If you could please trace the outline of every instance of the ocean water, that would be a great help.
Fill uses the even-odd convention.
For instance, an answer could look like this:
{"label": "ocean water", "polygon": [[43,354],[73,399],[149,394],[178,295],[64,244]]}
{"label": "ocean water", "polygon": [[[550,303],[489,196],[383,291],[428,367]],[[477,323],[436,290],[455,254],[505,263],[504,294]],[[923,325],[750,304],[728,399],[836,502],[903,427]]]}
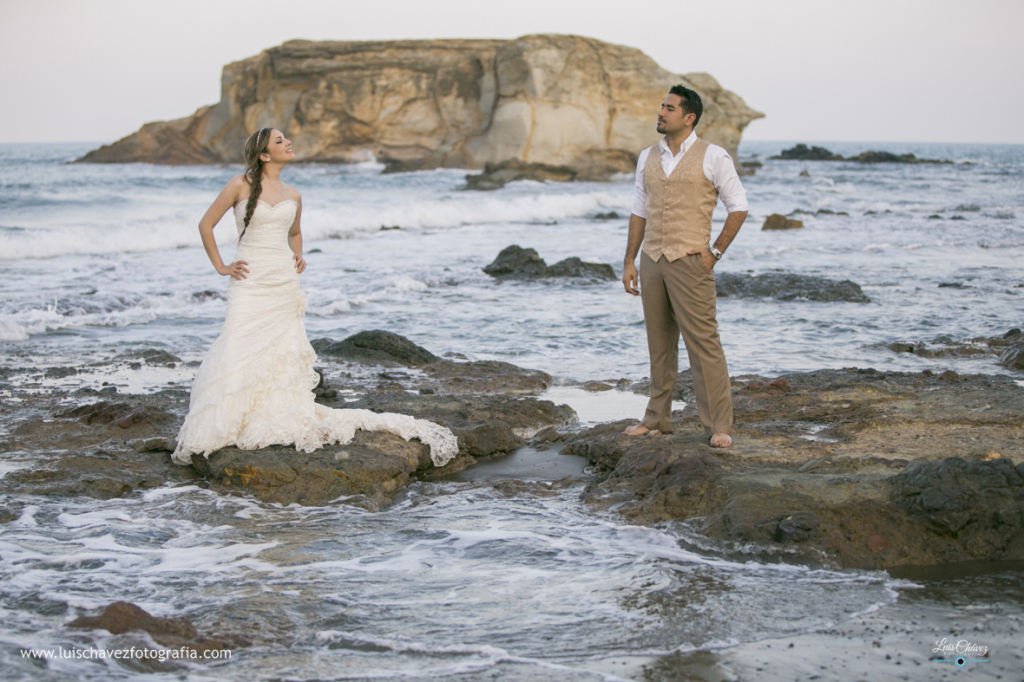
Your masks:
{"label": "ocean water", "polygon": [[[910,584],[880,572],[819,570],[746,548],[716,547],[678,523],[643,529],[585,509],[577,486],[552,495],[504,495],[477,482],[415,483],[396,505],[376,515],[343,505],[283,508],[187,486],[165,487],[106,501],[19,496],[19,519],[0,526],[0,679],[127,679],[143,673],[130,667],[66,660],[40,667],[19,657],[19,648],[119,645],[64,627],[74,616],[124,598],[160,616],[186,615],[203,630],[224,630],[213,622],[239,622],[255,643],[226,662],[190,665],[157,676],[196,679],[636,679],[636,661],[675,652],[710,650],[819,630],[892,605]],[[645,377],[647,361],[641,306],[616,283],[495,282],[480,270],[510,243],[535,248],[549,264],[570,256],[610,263],[620,273],[632,187],[629,176],[610,183],[548,184],[521,182],[487,193],[460,191],[465,173],[452,170],[386,175],[373,163],[356,166],[294,165],[284,178],[303,192],[309,336],[341,338],[368,328],[395,331],[436,353],[505,361],[550,372],[560,384],[550,397],[575,404],[585,422],[634,416],[643,402],[622,399],[623,409],[571,388],[576,381]],[[950,165],[873,165],[771,161],[766,158],[792,143],[743,143],[741,154],[765,164],[744,181],[751,207],[749,220],[718,269],[739,273],[788,272],[854,280],[873,301],[867,304],[720,298],[718,319],[732,374],[769,374],[834,367],[1010,373],[991,356],[922,358],[885,349],[887,343],[1000,335],[1024,322],[1024,146],[828,144],[842,154],[877,148],[957,161]],[[93,145],[0,145],[0,366],[35,369],[6,379],[29,389],[110,381],[128,392],[189,384],[194,367],[150,368],[113,375],[90,364],[129,350],[159,346],[186,360],[200,360],[222,324],[226,280],[215,274],[200,245],[196,224],[217,191],[240,168],[65,164]],[[840,210],[850,215],[801,215],[803,231],[761,232],[766,215]],[[233,255],[234,225],[226,221],[217,229],[224,258]],[[86,370],[66,378],[41,378],[44,369],[69,364]],[[0,455],[0,474],[29,464],[19,461]],[[621,218],[601,221],[594,216],[612,211]]]}
{"label": "ocean water", "polygon": [[[718,269],[738,273],[789,272],[853,280],[872,298],[869,304],[719,299],[720,328],[731,372],[769,375],[829,367],[863,366],[902,370],[951,368],[960,372],[1003,372],[992,357],[927,359],[888,351],[885,343],[998,335],[1024,323],[1024,146],[972,145],[885,145],[885,149],[960,162],[952,165],[925,165],[787,162],[766,160],[787,143],[745,143],[740,152],[766,164],[745,181],[751,210],[746,224]],[[546,371],[568,382],[647,375],[641,305],[616,282],[586,286],[560,282],[497,283],[480,270],[510,243],[535,248],[549,264],[570,256],[609,263],[620,273],[631,197],[630,178],[610,183],[514,183],[496,192],[460,192],[465,172],[449,170],[381,176],[379,164],[353,166],[293,165],[284,177],[304,193],[302,228],[309,266],[302,283],[311,298],[307,324],[310,335],[342,338],[360,330],[382,328],[402,334],[437,354],[452,352],[479,359],[499,359]],[[0,362],[73,363],[118,349],[160,342],[184,358],[199,359],[218,332],[225,301],[201,292],[223,292],[228,282],[214,272],[198,240],[197,220],[237,167],[163,167],[148,165],[66,165],[90,145],[0,145]],[[802,215],[804,230],[762,233],[761,226],[768,214],[824,209],[850,215]],[[225,260],[234,254],[235,229],[230,216],[216,229]],[[834,151],[850,154],[880,145],[828,144]],[[596,221],[594,215],[613,211],[622,218]],[[715,228],[725,219],[719,206]]]}

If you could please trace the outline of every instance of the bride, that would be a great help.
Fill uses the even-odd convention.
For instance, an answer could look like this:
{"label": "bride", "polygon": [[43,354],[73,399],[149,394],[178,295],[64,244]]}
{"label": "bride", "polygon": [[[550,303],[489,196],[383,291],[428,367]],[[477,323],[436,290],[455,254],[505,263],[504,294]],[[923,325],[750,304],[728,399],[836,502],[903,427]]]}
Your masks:
{"label": "bride", "polygon": [[[296,449],[311,452],[327,443],[347,443],[358,430],[387,430],[408,439],[417,438],[429,447],[434,466],[442,466],[457,455],[457,440],[450,430],[434,423],[398,414],[378,414],[367,410],[331,409],[314,402],[314,390],[319,378],[313,368],[316,355],[306,336],[303,319],[307,299],[299,284],[299,275],[305,270],[300,227],[302,200],[299,191],[280,180],[281,169],[295,157],[289,140],[278,130],[264,127],[249,137],[244,146],[246,172],[231,179],[201,219],[199,229],[204,247],[218,274],[230,276],[225,323],[198,370],[192,389],[189,412],[180,430],[173,460],[188,466],[193,454],[208,455],[230,444],[247,451],[275,444],[294,444]],[[213,235],[214,225],[232,208],[239,236],[236,260],[229,265],[223,263]]]}

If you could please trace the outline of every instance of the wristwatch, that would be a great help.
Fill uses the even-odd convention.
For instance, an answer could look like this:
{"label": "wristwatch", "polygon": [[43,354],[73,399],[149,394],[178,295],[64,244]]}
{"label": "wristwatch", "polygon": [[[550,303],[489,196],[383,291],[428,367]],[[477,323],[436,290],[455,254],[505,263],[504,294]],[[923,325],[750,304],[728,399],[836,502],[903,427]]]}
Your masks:
{"label": "wristwatch", "polygon": [[716,260],[721,260],[723,256],[722,252],[712,246],[709,250]]}

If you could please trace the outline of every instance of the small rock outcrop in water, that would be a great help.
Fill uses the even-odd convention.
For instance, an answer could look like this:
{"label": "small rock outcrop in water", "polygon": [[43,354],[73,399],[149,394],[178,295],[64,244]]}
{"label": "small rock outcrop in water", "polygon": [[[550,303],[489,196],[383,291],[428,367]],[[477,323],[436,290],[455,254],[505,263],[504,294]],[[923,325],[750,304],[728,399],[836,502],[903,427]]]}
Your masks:
{"label": "small rock outcrop in water", "polygon": [[791,148],[783,151],[777,156],[769,157],[773,159],[787,160],[826,161],[840,161],[845,158],[822,147],[816,146],[809,147],[805,144],[801,143]]}
{"label": "small rock outcrop in water", "polygon": [[999,363],[1011,369],[1024,370],[1024,336],[1020,329],[1012,329],[1000,336],[985,337],[957,340],[945,335],[933,338],[930,342],[920,341],[900,341],[887,344],[887,348],[897,353],[909,353],[925,358],[999,356]]}
{"label": "small rock outcrop in water", "polygon": [[372,330],[357,333],[339,342],[333,342],[329,339],[317,339],[311,342],[318,355],[334,358],[376,363],[395,363],[407,366],[425,365],[441,359],[401,335],[381,330]]}
{"label": "small rock outcrop in water", "polygon": [[785,301],[800,300],[823,302],[841,301],[860,303],[869,303],[870,299],[855,282],[847,280],[837,281],[821,277],[783,273],[764,273],[756,276],[728,273],[716,273],[716,292],[718,297],[769,298]]}
{"label": "small rock outcrop in water", "polygon": [[999,363],[1011,369],[1024,371],[1024,341],[1011,346],[1004,351],[1000,357]]}
{"label": "small rock outcrop in water", "polygon": [[778,160],[825,161],[851,161],[861,163],[894,163],[917,164],[949,164],[953,162],[946,160],[924,159],[918,158],[913,154],[905,154],[899,155],[884,151],[866,151],[856,156],[846,157],[836,154],[824,148],[816,146],[809,147],[805,144],[801,143],[770,158]]}
{"label": "small rock outcrop in water", "polygon": [[244,138],[264,126],[276,127],[291,138],[299,161],[350,163],[376,158],[392,170],[434,169],[439,167],[481,169],[487,164],[510,160],[571,168],[581,173],[633,172],[639,152],[660,139],[653,124],[655,115],[670,86],[679,81],[700,92],[705,106],[697,134],[735,154],[743,131],[750,121],[763,117],[705,73],[678,75],[665,70],[639,50],[574,35],[530,35],[511,40],[290,41],[223,68],[220,101],[180,120],[149,123],[128,137],[88,153],[81,161],[105,163],[140,162],[172,164],[240,163]]}
{"label": "small rock outcrop in water", "polygon": [[530,280],[544,278],[570,278],[591,281],[613,281],[617,278],[610,264],[585,262],[577,257],[567,258],[549,267],[534,249],[511,245],[502,250],[493,262],[483,268],[484,272],[498,279]]}
{"label": "small rock outcrop in water", "polygon": [[249,642],[243,639],[231,636],[223,637],[201,635],[190,621],[183,617],[171,618],[155,617],[136,605],[129,602],[119,601],[106,606],[100,615],[79,617],[67,625],[71,628],[82,629],[103,629],[115,635],[136,631],[148,633],[156,643],[167,648],[176,649],[183,647],[198,651],[229,649],[248,646]]}
{"label": "small rock outcrop in water", "polygon": [[805,226],[802,221],[792,219],[780,214],[771,214],[765,221],[761,230],[782,230],[801,229]]}
{"label": "small rock outcrop in water", "polygon": [[[495,164],[487,163],[482,174],[466,175],[467,184],[464,189],[469,190],[486,191],[499,189],[509,182],[522,180],[567,182],[576,180],[578,175],[576,171],[566,166],[554,166],[537,163],[528,163],[517,160],[510,160]],[[596,179],[589,176],[581,179]]]}

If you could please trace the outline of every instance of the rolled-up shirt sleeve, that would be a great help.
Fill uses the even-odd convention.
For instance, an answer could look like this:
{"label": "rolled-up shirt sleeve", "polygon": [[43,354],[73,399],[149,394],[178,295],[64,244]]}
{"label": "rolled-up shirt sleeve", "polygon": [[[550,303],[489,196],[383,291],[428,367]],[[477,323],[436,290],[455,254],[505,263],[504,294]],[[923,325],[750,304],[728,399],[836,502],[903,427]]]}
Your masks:
{"label": "rolled-up shirt sleeve", "polygon": [[714,164],[713,181],[720,198],[728,213],[748,211],[748,204],[745,190],[740,180],[733,159],[727,152],[717,157]]}
{"label": "rolled-up shirt sleeve", "polygon": [[647,218],[646,207],[646,192],[644,180],[644,169],[651,148],[647,148],[640,153],[637,164],[637,168],[635,176],[635,184],[632,211],[632,214],[645,219]]}

